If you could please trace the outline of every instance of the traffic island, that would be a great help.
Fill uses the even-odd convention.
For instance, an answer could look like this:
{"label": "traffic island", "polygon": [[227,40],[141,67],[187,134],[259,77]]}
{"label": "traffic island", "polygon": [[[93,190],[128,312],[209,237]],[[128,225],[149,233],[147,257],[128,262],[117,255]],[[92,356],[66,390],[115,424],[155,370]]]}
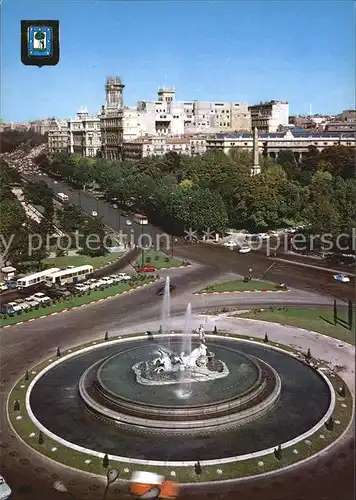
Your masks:
{"label": "traffic island", "polygon": [[[209,461],[200,460],[201,472],[197,474],[195,465],[184,465],[178,462],[148,463],[144,461],[108,455],[109,466],[120,469],[122,479],[129,480],[132,470],[142,470],[156,473],[183,483],[216,482],[223,480],[243,478],[282,470],[287,467],[293,466],[328,448],[341,437],[351,425],[353,414],[353,398],[347,386],[338,374],[321,366],[317,369],[323,374],[334,396],[327,420],[323,419],[319,426],[313,427],[307,436],[297,438],[288,446],[283,446],[248,455]],[[88,473],[106,476],[106,469],[103,463],[106,455],[102,452],[85,452],[74,449],[64,441],[42,427],[37,425],[30,404],[32,391],[43,375],[71,359],[77,359],[82,353],[95,351],[111,344],[119,346],[121,342],[147,340],[147,335],[143,333],[134,333],[123,337],[119,335],[108,339],[104,336],[100,339],[70,349],[54,352],[53,356],[43,361],[24,374],[13,388],[9,395],[7,407],[9,421],[15,433],[29,446],[37,452],[64,465]],[[256,345],[266,341],[244,336],[219,332],[219,335],[206,333],[207,343],[214,338],[220,339],[225,338],[232,342],[239,339]],[[269,349],[277,349],[287,355],[295,357],[299,353],[282,345],[267,341]],[[306,369],[312,370],[310,366]]]}
{"label": "traffic island", "polygon": [[235,293],[258,292],[279,292],[288,291],[288,289],[271,283],[258,280],[247,279],[234,280],[210,285],[200,291],[195,293],[195,295],[217,294],[228,293]]}
{"label": "traffic island", "polygon": [[332,305],[329,309],[317,308],[279,307],[273,307],[262,309],[254,309],[248,312],[238,313],[234,315],[235,317],[252,319],[283,324],[314,331],[351,344],[355,346],[355,337],[356,319],[351,312],[344,309],[334,311]]}
{"label": "traffic island", "polygon": [[184,265],[183,261],[168,255],[168,254],[152,249],[145,249],[137,259],[134,264],[134,268],[144,268],[146,265],[149,269],[151,266],[157,270],[172,268],[176,268],[183,267]]}

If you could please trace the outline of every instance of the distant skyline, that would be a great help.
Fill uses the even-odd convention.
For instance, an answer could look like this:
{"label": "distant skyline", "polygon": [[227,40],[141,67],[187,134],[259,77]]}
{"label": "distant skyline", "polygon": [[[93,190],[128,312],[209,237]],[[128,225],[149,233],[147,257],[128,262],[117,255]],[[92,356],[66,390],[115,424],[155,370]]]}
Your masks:
{"label": "distant skyline", "polygon": [[[3,0],[1,8],[2,28],[1,118],[5,121],[25,121],[50,117],[66,118],[75,115],[78,108],[86,106],[90,113],[98,112],[105,101],[104,85],[108,75],[119,75],[126,86],[124,92],[125,105],[135,105],[137,100],[155,100],[158,86],[175,86],[177,100],[193,100],[246,102],[250,105],[273,99],[289,101],[291,114],[308,114],[311,104],[313,113],[333,114],[355,107],[355,14],[353,1],[301,1],[287,0],[241,1],[169,0],[165,1],[75,0]],[[20,57],[20,21],[26,19],[58,19],[60,23],[61,58],[58,66],[38,68],[22,65]]]}

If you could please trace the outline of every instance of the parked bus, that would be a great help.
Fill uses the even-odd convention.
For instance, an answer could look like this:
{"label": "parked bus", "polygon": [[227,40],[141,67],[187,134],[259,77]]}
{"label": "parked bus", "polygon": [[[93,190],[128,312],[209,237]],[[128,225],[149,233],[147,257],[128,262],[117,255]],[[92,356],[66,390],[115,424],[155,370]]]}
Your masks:
{"label": "parked bus", "polygon": [[82,265],[84,266],[74,267],[62,270],[58,270],[51,274],[46,277],[46,284],[50,286],[53,285],[62,285],[68,283],[76,283],[85,280],[89,274],[93,272],[93,266],[89,265]]}
{"label": "parked bus", "polygon": [[68,195],[64,193],[58,193],[56,196],[56,197],[60,202],[64,203],[68,201],[69,199]]}
{"label": "parked bus", "polygon": [[51,268],[46,270],[30,275],[20,278],[17,281],[17,288],[20,289],[26,288],[32,286],[33,286],[42,282],[46,282],[46,278],[52,274],[53,273],[60,271],[60,269],[58,268]]}
{"label": "parked bus", "polygon": [[135,214],[134,217],[134,221],[139,224],[142,225],[147,225],[148,223],[148,219],[146,215],[140,214]]}

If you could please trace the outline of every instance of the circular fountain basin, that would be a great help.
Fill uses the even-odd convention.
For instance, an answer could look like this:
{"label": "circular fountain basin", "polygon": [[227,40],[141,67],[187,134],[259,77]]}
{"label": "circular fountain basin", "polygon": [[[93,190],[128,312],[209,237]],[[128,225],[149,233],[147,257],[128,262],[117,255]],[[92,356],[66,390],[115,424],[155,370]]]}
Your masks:
{"label": "circular fountain basin", "polygon": [[[137,382],[132,366],[136,363],[156,356],[157,346],[152,345],[148,350],[147,345],[132,347],[96,363],[88,368],[80,379],[79,392],[87,408],[93,413],[114,423],[131,428],[147,428],[161,432],[165,429],[170,432],[218,430],[247,423],[256,419],[271,409],[278,399],[281,387],[280,379],[274,369],[260,359],[245,355],[234,349],[214,345],[213,352],[218,359],[222,359],[229,369],[228,375],[221,379],[192,382],[189,395],[184,394],[184,388],[178,384],[154,386],[141,385]],[[171,349],[179,348],[179,342],[175,341]]]}

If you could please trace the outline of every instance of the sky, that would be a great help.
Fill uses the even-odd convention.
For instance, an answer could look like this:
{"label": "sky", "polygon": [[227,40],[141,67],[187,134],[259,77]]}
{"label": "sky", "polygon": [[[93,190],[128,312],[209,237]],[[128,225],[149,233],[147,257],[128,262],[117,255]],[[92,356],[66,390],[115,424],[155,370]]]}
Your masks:
{"label": "sky", "polygon": [[[98,112],[105,101],[105,81],[107,76],[120,75],[125,85],[124,100],[126,105],[135,105],[137,100],[155,100],[158,86],[175,86],[177,100],[233,101],[253,104],[270,99],[287,100],[290,104],[290,114],[308,114],[311,106],[312,113],[335,113],[355,107],[355,14],[353,1],[295,0],[230,1],[182,0],[151,1],[127,0],[3,0],[1,8],[1,47],[2,51],[1,76],[1,117],[3,121],[24,121],[54,116],[61,118],[74,117],[79,107],[86,106],[90,112]],[[54,67],[37,67],[25,66],[21,63],[20,44],[20,21],[26,19],[54,19],[60,21],[60,63]]]}

